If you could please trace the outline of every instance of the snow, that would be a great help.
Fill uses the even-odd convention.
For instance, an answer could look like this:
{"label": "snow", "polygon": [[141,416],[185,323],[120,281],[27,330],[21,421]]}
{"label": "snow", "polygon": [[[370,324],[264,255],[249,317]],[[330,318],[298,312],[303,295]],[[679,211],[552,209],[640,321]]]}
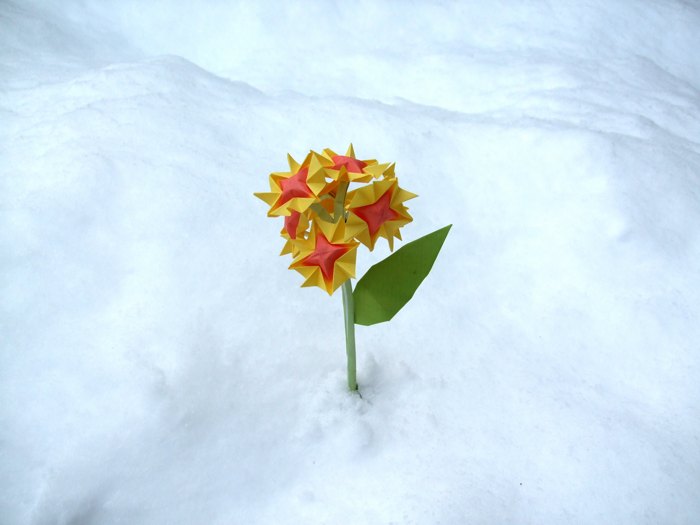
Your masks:
{"label": "snow", "polygon": [[[212,523],[523,524],[694,524],[700,515],[700,237],[700,54],[700,6],[690,2],[492,2],[194,3],[68,0],[58,3],[4,1],[0,10],[0,524]],[[280,257],[279,225],[251,193],[266,190],[268,172],[284,169],[286,152],[301,158],[310,148],[343,150],[351,141],[360,157],[396,162],[401,186],[421,196],[408,204],[415,221],[403,230],[406,241],[455,223],[432,273],[406,308],[389,324],[357,328],[359,398],[346,390],[341,296],[299,287],[301,278]],[[358,255],[359,274],[389,253],[382,247]]]}

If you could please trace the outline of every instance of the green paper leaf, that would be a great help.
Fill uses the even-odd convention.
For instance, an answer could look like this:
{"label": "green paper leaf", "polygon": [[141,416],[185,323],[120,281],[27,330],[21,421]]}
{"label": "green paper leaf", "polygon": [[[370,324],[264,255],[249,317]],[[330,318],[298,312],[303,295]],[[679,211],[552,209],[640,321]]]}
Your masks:
{"label": "green paper leaf", "polygon": [[429,273],[452,225],[448,225],[403,246],[394,253],[370,268],[356,285],[353,295],[355,306],[355,323],[367,326],[390,320],[412,297],[420,284]]}

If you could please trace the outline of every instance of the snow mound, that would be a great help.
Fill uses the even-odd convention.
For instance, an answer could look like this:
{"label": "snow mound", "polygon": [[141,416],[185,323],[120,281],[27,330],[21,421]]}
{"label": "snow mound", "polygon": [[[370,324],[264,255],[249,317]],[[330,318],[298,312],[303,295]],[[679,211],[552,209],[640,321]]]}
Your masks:
{"label": "snow mound", "polygon": [[[287,5],[238,2],[197,5],[127,2],[70,1],[54,6],[8,2],[0,6],[0,518],[2,524],[217,523],[574,523],[692,524],[700,513],[700,390],[698,386],[700,329],[700,58],[700,9],[685,2],[605,3],[498,2],[488,6],[428,2],[398,6],[365,2]],[[410,205],[415,221],[404,230],[407,241],[450,223],[455,223],[434,269],[411,303],[389,324],[357,329],[359,398],[345,391],[343,327],[340,298],[304,288],[280,257],[279,228],[251,193],[265,189],[267,173],[284,168],[286,151],[299,158],[310,148],[343,148],[352,141],[359,156],[395,162],[402,185],[421,196]],[[389,253],[385,247],[358,257],[359,274]]]}

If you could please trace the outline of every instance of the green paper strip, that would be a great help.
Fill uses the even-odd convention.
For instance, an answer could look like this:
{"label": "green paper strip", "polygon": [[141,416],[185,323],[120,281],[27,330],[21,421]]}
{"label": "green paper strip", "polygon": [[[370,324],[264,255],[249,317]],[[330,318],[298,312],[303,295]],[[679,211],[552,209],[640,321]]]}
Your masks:
{"label": "green paper strip", "polygon": [[359,281],[353,293],[355,305],[355,323],[367,326],[390,320],[412,297],[421,283],[429,273],[452,225],[448,225],[403,246],[390,256],[371,267]]}

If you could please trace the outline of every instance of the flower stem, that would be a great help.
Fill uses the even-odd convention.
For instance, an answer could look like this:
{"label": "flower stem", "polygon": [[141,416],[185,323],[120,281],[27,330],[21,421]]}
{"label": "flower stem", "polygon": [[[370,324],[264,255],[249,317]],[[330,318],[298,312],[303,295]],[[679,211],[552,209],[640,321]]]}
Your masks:
{"label": "flower stem", "polygon": [[337,191],[336,197],[334,203],[334,222],[338,222],[341,218],[345,220],[345,200],[349,183],[350,182],[344,181],[339,184]]}
{"label": "flower stem", "polygon": [[329,214],[319,203],[314,203],[309,207],[318,214],[321,219],[327,222],[334,223],[335,221],[334,217]]}
{"label": "flower stem", "polygon": [[356,379],[356,363],[355,338],[354,305],[351,280],[349,278],[342,286],[342,293],[344,314],[346,342],[347,364],[347,371],[348,387],[350,391],[357,391],[358,387]]}

